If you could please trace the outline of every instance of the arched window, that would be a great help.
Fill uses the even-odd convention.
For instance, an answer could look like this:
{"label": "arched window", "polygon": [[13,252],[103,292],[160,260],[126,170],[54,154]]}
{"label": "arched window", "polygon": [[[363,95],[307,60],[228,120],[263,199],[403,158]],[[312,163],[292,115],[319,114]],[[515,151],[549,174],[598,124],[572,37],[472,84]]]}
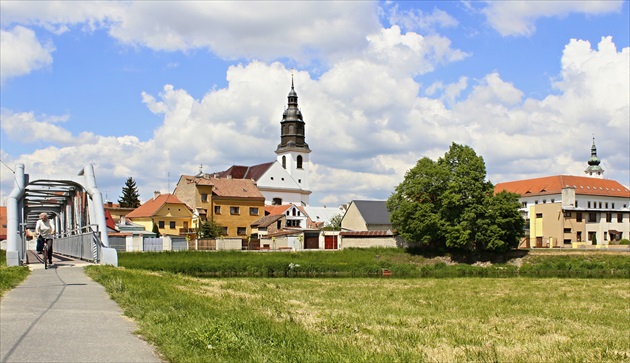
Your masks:
{"label": "arched window", "polygon": [[286,168],[286,156],[282,156],[282,166],[285,170]]}
{"label": "arched window", "polygon": [[289,126],[289,134],[293,134],[294,132],[294,126],[295,125],[291,124]]}
{"label": "arched window", "polygon": [[298,155],[297,158],[297,167],[298,169],[302,169],[303,165],[303,159],[301,155]]}

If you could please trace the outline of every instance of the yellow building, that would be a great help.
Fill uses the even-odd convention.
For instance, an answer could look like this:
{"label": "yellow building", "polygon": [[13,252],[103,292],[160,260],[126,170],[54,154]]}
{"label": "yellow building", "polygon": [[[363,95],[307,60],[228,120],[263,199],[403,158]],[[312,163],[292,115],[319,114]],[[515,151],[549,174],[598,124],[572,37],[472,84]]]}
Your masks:
{"label": "yellow building", "polygon": [[155,224],[158,228],[160,235],[180,235],[184,231],[188,230],[192,224],[193,214],[191,210],[180,200],[175,196],[171,194],[160,194],[156,192],[155,197],[127,214],[126,218],[130,219],[133,223],[143,226],[148,231],[153,231]]}
{"label": "yellow building", "polygon": [[208,174],[201,174],[197,176],[181,176],[175,189],[174,194],[195,212],[195,227],[199,227],[200,223],[206,220],[212,220],[223,228],[223,236],[228,237],[237,237],[245,239],[251,235],[251,225],[265,214],[265,199],[253,180],[249,179],[221,178]]}

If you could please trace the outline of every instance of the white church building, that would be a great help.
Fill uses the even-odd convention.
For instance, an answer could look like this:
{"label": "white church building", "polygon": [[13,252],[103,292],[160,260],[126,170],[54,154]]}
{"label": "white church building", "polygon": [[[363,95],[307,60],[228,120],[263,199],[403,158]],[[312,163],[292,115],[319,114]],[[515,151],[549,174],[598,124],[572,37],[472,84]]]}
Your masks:
{"label": "white church building", "polygon": [[272,205],[292,204],[305,206],[309,204],[309,197],[311,193],[309,185],[309,155],[311,151],[305,140],[305,124],[301,111],[298,107],[298,97],[292,81],[291,89],[288,95],[288,106],[284,112],[281,123],[281,140],[275,152],[277,156],[276,161],[250,166],[235,165],[224,171],[215,173],[219,178],[251,179],[255,181],[258,188],[265,198],[265,203]]}

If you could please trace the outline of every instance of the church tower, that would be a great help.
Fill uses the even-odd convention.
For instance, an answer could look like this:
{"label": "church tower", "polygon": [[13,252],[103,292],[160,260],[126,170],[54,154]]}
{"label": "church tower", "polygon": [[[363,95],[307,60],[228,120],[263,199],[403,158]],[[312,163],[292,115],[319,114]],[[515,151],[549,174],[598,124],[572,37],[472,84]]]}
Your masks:
{"label": "church tower", "polygon": [[588,176],[596,178],[603,179],[603,175],[604,171],[600,165],[601,161],[597,155],[597,150],[594,139],[593,137],[593,142],[591,148],[591,156],[588,161],[588,166],[585,171]]}
{"label": "church tower", "polygon": [[288,106],[283,114],[283,118],[281,122],[281,141],[276,150],[277,160],[288,173],[303,190],[309,190],[309,155],[311,151],[308,145],[305,141],[305,125],[302,114],[298,106],[298,96],[294,89],[293,79],[292,78],[291,89],[288,95]]}

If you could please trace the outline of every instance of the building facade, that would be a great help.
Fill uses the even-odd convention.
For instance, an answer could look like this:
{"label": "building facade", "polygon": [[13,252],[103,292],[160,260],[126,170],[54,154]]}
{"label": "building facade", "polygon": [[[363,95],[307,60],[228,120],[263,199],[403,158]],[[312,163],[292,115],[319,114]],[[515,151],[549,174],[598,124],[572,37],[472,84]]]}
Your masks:
{"label": "building facade", "polygon": [[173,193],[195,212],[194,228],[198,228],[205,220],[212,220],[223,228],[222,236],[229,237],[247,238],[251,233],[251,224],[264,215],[265,201],[264,197],[257,188],[255,182],[250,179],[235,179],[229,176],[225,177],[211,176],[207,174],[202,174],[195,176],[182,175]]}
{"label": "building facade", "polygon": [[186,230],[190,228],[192,222],[193,214],[191,210],[179,199],[174,194],[161,194],[157,191],[153,198],[127,214],[126,218],[130,219],[134,224],[142,226],[147,231],[153,231],[156,225],[161,235],[178,236],[182,234],[182,230]]}

